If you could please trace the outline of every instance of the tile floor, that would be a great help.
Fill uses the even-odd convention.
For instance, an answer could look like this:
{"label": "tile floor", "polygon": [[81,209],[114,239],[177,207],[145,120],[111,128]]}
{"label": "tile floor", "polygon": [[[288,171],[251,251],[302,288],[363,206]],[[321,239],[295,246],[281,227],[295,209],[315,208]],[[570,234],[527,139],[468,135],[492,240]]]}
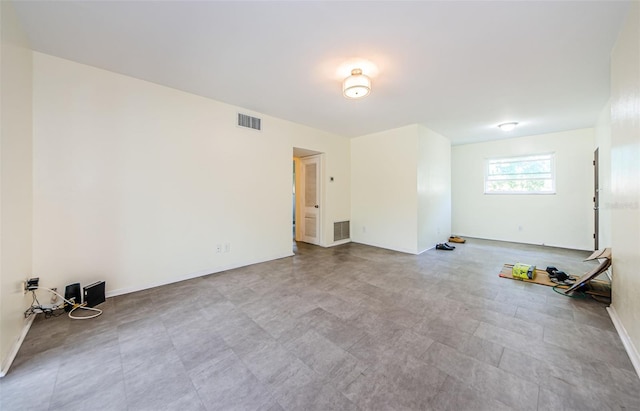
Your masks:
{"label": "tile floor", "polygon": [[580,261],[589,253],[472,239],[452,252],[431,250],[416,256],[355,244],[326,249],[298,243],[296,256],[259,264],[114,298],[101,305],[105,313],[95,320],[73,321],[64,316],[52,319],[37,318],[8,375],[0,380],[0,407],[3,411],[84,409],[105,410],[541,410],[640,410],[640,383],[601,302],[566,298],[547,287],[498,278],[503,263],[526,262],[545,267],[551,264],[574,273],[586,272],[594,263]]}

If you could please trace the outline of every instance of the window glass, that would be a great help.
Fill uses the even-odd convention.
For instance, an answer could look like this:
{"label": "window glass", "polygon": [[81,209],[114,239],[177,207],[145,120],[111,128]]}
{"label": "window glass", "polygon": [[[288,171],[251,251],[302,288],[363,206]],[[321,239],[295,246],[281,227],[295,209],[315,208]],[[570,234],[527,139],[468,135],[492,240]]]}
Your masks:
{"label": "window glass", "polygon": [[485,183],[484,190],[485,194],[551,194],[555,193],[555,169],[554,154],[541,154],[528,156],[493,159],[486,160],[485,175]]}

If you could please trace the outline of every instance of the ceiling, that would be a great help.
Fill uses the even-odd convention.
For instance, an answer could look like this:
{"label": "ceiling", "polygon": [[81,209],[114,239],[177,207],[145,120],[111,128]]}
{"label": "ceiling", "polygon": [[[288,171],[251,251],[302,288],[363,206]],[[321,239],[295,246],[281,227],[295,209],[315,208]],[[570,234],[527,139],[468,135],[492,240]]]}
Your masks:
{"label": "ceiling", "polygon": [[[609,57],[630,2],[603,1],[569,2],[537,1],[412,1],[320,1],[232,1],[37,1],[13,0],[34,50],[157,83],[348,137],[419,123],[449,138],[455,144],[546,133],[593,126],[609,95]],[[345,63],[361,58],[374,64],[372,95],[360,100],[348,100],[340,94]],[[495,125],[508,121],[518,121],[521,125],[510,133],[501,132]]]}

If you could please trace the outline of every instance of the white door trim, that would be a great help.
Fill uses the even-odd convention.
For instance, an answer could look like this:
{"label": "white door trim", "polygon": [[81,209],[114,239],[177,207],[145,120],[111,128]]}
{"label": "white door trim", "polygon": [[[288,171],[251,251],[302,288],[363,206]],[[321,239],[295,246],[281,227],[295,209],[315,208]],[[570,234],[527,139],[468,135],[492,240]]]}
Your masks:
{"label": "white door trim", "polygon": [[[323,215],[322,198],[322,154],[299,158],[299,170],[300,178],[297,179],[299,184],[296,191],[299,199],[299,218],[296,218],[296,238],[305,242],[317,245],[321,245],[323,240],[322,219]],[[306,187],[305,183],[307,175],[305,170],[308,163],[314,163],[316,167],[316,186],[315,195],[316,199],[315,204],[306,204],[305,197],[305,191]],[[308,221],[307,215],[311,216],[315,222],[315,236],[307,234],[305,227]]]}

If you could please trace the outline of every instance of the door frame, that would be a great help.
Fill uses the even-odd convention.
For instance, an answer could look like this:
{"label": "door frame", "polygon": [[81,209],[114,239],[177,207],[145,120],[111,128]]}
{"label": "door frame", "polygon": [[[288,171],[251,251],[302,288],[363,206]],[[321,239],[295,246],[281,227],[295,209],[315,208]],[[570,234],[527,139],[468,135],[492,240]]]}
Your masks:
{"label": "door frame", "polygon": [[317,175],[318,193],[317,203],[318,207],[317,219],[318,223],[317,232],[317,239],[316,243],[309,243],[322,246],[324,239],[324,232],[323,228],[324,218],[323,208],[324,204],[324,189],[323,180],[324,158],[324,153],[304,149],[294,148],[293,152],[295,164],[295,189],[296,193],[295,208],[295,217],[296,221],[295,230],[295,241],[304,241],[303,234],[302,222],[304,218],[303,207],[303,186],[304,173],[302,163],[303,158],[318,157],[318,171]]}
{"label": "door frame", "polygon": [[599,195],[599,148],[596,148],[594,152],[594,158],[593,162],[594,170],[594,194],[593,199],[594,221],[594,232],[593,236],[594,240],[594,250],[599,250],[599,206],[600,202]]}

